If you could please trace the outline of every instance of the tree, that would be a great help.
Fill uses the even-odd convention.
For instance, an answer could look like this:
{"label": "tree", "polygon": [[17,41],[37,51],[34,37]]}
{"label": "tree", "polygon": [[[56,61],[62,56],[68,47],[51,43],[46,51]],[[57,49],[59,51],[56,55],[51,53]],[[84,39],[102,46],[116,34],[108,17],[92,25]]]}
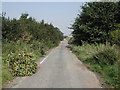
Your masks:
{"label": "tree", "polygon": [[27,18],[29,14],[25,13],[22,13],[22,14],[20,18],[21,19],[27,19]]}
{"label": "tree", "polygon": [[42,22],[37,22],[34,18],[30,17],[28,18],[29,15],[27,14],[21,14],[20,18],[18,20],[13,18],[14,19],[9,20],[11,19],[5,17],[4,15],[2,18],[2,24],[3,22],[2,31],[3,39],[7,39],[10,40],[15,41],[19,40],[25,42],[23,41],[28,42],[32,42],[32,40],[35,40],[43,43],[47,45],[54,45],[58,44],[61,39],[62,41],[63,34],[59,29],[55,27],[51,24],[44,23],[44,20],[40,21]]}
{"label": "tree", "polygon": [[84,6],[80,7],[82,8],[82,12],[78,14],[78,15],[75,20],[74,24],[72,25],[72,29],[74,29],[73,34],[72,32],[75,41],[74,42],[78,44],[82,44],[82,40],[83,41],[90,43],[106,43],[104,42],[109,41],[109,34],[107,34],[111,31],[115,30],[115,25],[119,23],[120,23],[120,20],[118,18],[120,15],[120,8],[119,4],[120,2],[88,2],[90,3],[86,3]]}

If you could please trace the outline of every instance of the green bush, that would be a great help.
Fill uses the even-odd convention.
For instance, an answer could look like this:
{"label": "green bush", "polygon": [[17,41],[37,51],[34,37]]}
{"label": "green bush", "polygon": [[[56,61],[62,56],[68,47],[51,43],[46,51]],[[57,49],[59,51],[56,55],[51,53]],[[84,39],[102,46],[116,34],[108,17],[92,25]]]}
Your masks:
{"label": "green bush", "polygon": [[101,52],[100,52],[93,56],[93,60],[95,60],[95,62],[101,65],[113,65],[118,59],[116,51],[112,49],[108,49],[106,50],[105,50]]}
{"label": "green bush", "polygon": [[109,33],[109,37],[111,44],[116,44],[120,45],[120,29],[118,30],[112,31]]}
{"label": "green bush", "polygon": [[[5,40],[4,38],[2,45],[2,64],[4,68],[2,70],[3,75],[2,76],[2,82],[3,84],[8,81],[11,80],[16,76],[21,76],[19,75],[15,75],[14,72],[16,73],[17,71],[16,72],[11,69],[13,67],[11,66],[10,66],[9,62],[11,61],[12,63],[12,58],[16,58],[15,59],[17,58],[19,54],[24,54],[22,53],[26,54],[30,54],[31,56],[27,58],[30,58],[31,60],[32,61],[28,60],[30,61],[26,61],[26,63],[35,65],[33,64],[36,60],[40,60],[38,59],[42,56],[40,50],[40,48],[39,50],[37,46],[36,48],[37,45],[40,46],[41,42],[39,45],[37,41],[36,44],[34,43],[25,43],[21,41],[13,41]],[[35,67],[31,67],[33,66],[31,65],[30,64],[31,68],[35,68],[33,70],[36,68],[36,64]],[[22,67],[20,63],[19,66],[18,64],[19,68]],[[20,59],[18,63],[22,62]],[[22,58],[23,60],[26,56]],[[26,68],[28,65],[26,67],[22,66],[24,67],[22,68]],[[18,66],[13,66],[16,68]],[[22,61],[25,62],[25,60]],[[33,48],[34,46],[35,48]],[[21,70],[20,68],[19,70]],[[21,69],[23,70],[25,69]],[[26,75],[28,75],[27,73]],[[30,62],[32,63],[29,63]]]}
{"label": "green bush", "polygon": [[37,65],[33,59],[32,61],[32,56],[33,58],[32,54],[25,52],[27,51],[23,51],[21,52],[17,52],[9,54],[9,56],[7,60],[8,64],[9,67],[11,71],[14,76],[29,76],[35,73],[37,69]]}
{"label": "green bush", "polygon": [[73,44],[74,38],[72,36],[70,39],[69,37],[68,44]]}

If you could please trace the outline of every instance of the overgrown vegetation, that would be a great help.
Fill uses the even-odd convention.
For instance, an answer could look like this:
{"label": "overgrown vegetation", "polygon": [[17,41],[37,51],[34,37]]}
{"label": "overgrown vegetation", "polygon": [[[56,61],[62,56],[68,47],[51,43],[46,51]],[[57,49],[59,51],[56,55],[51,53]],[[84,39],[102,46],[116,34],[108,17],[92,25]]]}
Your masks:
{"label": "overgrown vegetation", "polygon": [[116,88],[120,88],[120,80],[119,78],[120,72],[118,68],[120,64],[120,23],[120,18],[119,20],[120,12],[120,2],[90,2],[85,4],[80,8],[82,8],[82,12],[79,13],[74,22],[71,28],[74,29],[73,33],[73,39],[72,37],[69,41],[69,44],[72,44],[73,47],[72,48],[73,53],[75,53],[80,60],[89,65],[88,68],[93,71],[98,73],[99,75],[105,79],[106,84],[110,85],[109,86],[109,87]]}
{"label": "overgrown vegetation", "polygon": [[118,63],[120,60],[120,55],[119,57],[120,51],[118,48],[120,47],[113,45],[114,46],[110,46],[109,44],[104,45],[106,44],[96,44],[98,45],[91,44],[93,45],[88,44],[84,44],[81,46],[73,46],[72,50],[73,52],[74,53],[75,53],[80,60],[86,64],[88,64],[88,68],[93,71],[98,73],[102,76],[100,77],[103,77],[108,85],[110,85],[110,87],[115,88],[119,87],[117,86],[120,85],[120,81],[118,77],[119,77],[118,72],[119,71],[118,68]]}
{"label": "overgrown vegetation", "polygon": [[5,17],[5,14],[7,13],[3,13],[1,19],[2,17],[2,34],[3,38],[2,43],[2,58],[3,64],[2,71],[3,83],[7,81],[12,79],[17,76],[29,76],[33,74],[37,71],[37,64],[34,62],[43,55],[44,55],[47,50],[54,47],[58,45],[59,43],[63,38],[63,33],[56,27],[55,27],[51,24],[44,23],[44,19],[40,22],[37,21],[33,18],[28,16],[30,15],[26,14],[22,14],[19,19],[14,19],[16,18],[10,19]]}

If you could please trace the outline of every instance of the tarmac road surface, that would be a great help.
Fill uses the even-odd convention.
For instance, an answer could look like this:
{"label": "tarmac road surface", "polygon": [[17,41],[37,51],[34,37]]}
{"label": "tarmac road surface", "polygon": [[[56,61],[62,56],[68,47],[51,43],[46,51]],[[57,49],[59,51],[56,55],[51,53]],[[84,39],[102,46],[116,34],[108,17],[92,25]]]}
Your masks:
{"label": "tarmac road surface", "polygon": [[12,87],[13,88],[101,88],[99,81],[93,72],[89,71],[81,62],[81,61],[77,59],[75,55],[67,48],[68,44],[67,45],[67,40],[63,40],[60,45],[57,47],[51,50],[51,51],[40,63],[40,67],[37,72],[37,73],[29,77],[22,78],[17,84]]}

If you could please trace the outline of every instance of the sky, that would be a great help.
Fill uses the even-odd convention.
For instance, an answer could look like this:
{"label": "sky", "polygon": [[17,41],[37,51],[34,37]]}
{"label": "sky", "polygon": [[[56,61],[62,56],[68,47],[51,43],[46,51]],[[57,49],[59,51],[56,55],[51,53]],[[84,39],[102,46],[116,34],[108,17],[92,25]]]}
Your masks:
{"label": "sky", "polygon": [[71,24],[73,24],[76,17],[78,13],[82,11],[81,10],[80,6],[81,6],[85,3],[83,2],[2,2],[2,11],[5,12],[6,12],[6,17],[14,18],[18,19],[20,17],[21,13],[28,13],[29,15],[29,16],[33,17],[38,21],[44,20],[46,24],[47,23],[52,23],[54,26],[59,28],[64,34],[65,35],[71,35],[69,34],[73,31],[72,30],[67,28],[71,26]]}

